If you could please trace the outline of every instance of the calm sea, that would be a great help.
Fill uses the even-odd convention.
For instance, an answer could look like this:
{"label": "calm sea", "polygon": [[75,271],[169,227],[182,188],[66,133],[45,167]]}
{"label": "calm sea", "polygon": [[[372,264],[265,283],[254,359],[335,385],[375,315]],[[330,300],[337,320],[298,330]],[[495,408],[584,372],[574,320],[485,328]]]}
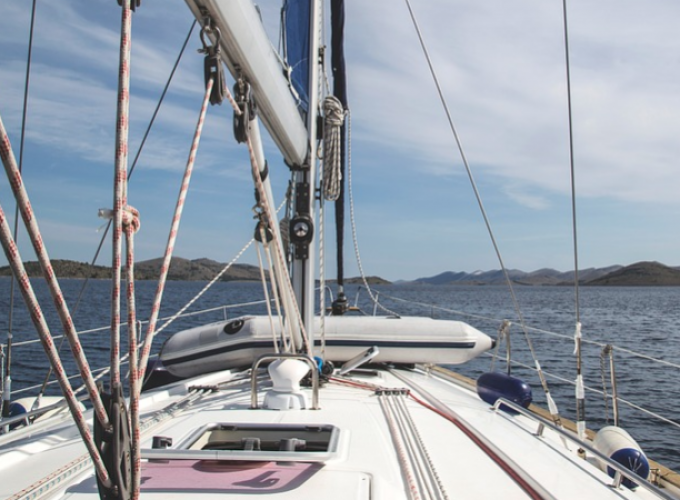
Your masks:
{"label": "calm sea", "polygon": [[[611,406],[598,391],[603,390],[601,346],[587,342],[608,343],[669,364],[658,363],[624,350],[614,351],[619,397],[630,404],[620,404],[620,423],[638,440],[649,456],[676,470],[680,470],[680,390],[678,386],[680,357],[680,288],[618,288],[588,287],[580,290],[580,313],[584,342],[583,372],[588,388],[586,407],[589,428],[598,429],[611,419]],[[504,287],[459,287],[391,285],[374,287],[381,303],[397,313],[464,320],[495,338],[501,319],[513,321],[511,329],[512,373],[530,383],[537,404],[546,401],[535,371],[521,365],[535,366],[508,290]],[[576,368],[573,337],[576,314],[574,291],[566,287],[517,287],[515,291],[531,341],[562,415],[574,419],[574,385]],[[12,354],[13,390],[42,384],[47,372],[47,361],[39,343],[30,343],[36,336],[21,297],[16,295],[13,319],[15,349]],[[83,280],[62,280],[61,285],[79,331],[105,326],[110,318],[109,281],[90,281],[79,305],[75,306],[83,284]],[[219,283],[188,311],[218,308],[223,305],[262,300],[261,285],[253,283]],[[240,315],[265,312],[264,305],[219,309],[202,316],[191,316],[177,321],[159,335],[154,350],[173,332],[202,323]],[[202,282],[170,282],[167,286],[161,316],[171,316],[206,285]],[[82,335],[83,344],[92,368],[108,365],[109,349],[108,330]],[[10,279],[0,277],[0,343],[7,342]],[[137,306],[140,320],[147,320],[156,282],[137,282]],[[61,332],[43,281],[36,278],[33,283],[54,335]],[[493,357],[489,354],[455,369],[473,378],[490,369]],[[348,288],[348,296],[352,304],[358,296],[358,304],[368,315],[374,312],[366,290],[357,286]],[[62,356],[69,372],[74,373],[69,350],[65,344]],[[506,370],[504,343],[495,368]],[[660,421],[635,406],[660,414],[674,422]],[[53,385],[49,391],[55,394],[59,389]]]}

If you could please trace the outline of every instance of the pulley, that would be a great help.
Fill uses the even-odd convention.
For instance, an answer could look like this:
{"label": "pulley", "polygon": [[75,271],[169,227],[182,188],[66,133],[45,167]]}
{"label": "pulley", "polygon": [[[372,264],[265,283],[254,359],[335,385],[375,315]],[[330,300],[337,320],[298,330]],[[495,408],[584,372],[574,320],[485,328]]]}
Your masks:
{"label": "pulley", "polygon": [[273,240],[273,233],[270,227],[264,222],[261,220],[257,223],[254,234],[254,239],[260,243],[265,243],[263,240],[263,235],[266,240],[266,244]]}
{"label": "pulley", "polygon": [[245,143],[248,139],[248,129],[250,120],[254,119],[256,112],[256,106],[252,96],[250,84],[241,77],[235,84],[233,91],[235,100],[241,112],[240,114],[234,112],[233,124],[235,140],[239,143]]}
{"label": "pulley", "polygon": [[[224,74],[224,70],[221,61],[220,44],[221,33],[210,18],[207,18],[201,31],[200,36],[203,47],[199,52],[206,54],[204,61],[204,74],[206,87],[209,80],[213,79],[213,85],[210,97],[210,103],[213,105],[222,103],[226,94],[226,82]],[[215,42],[210,45],[206,39],[208,33],[215,33]]]}

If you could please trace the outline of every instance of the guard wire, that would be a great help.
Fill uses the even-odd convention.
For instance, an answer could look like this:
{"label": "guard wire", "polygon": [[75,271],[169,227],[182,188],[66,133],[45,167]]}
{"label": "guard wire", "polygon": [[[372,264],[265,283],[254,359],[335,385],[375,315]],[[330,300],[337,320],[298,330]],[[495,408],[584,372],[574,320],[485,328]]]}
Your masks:
{"label": "guard wire", "polygon": [[505,265],[478,188],[465,153],[446,100],[423,37],[420,28],[409,0],[405,0],[407,6],[431,74],[451,131],[456,143],[482,216],[504,276],[505,281],[509,290],[517,317],[523,331],[526,342],[537,367],[539,379],[547,400],[553,420],[557,425],[561,426],[561,420],[555,404],[537,358],[533,344],[528,333],[523,315],[507,269]]}

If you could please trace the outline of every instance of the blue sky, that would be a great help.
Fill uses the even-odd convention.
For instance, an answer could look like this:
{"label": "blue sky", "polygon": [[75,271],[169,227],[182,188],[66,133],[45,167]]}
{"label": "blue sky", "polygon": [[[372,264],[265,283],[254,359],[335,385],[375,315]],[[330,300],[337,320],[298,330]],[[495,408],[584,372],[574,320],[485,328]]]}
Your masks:
{"label": "blue sky", "polygon": [[[546,267],[573,269],[567,123],[561,1],[536,0],[468,2],[447,0],[412,0],[453,116],[482,195],[506,265],[528,271]],[[633,0],[569,1],[580,267],[586,268],[653,260],[680,265],[680,235],[678,230],[680,171],[680,37],[677,33],[680,4],[667,0],[642,3]],[[448,271],[488,270],[499,267],[403,2],[348,0],[347,48],[352,116],[353,185],[360,250],[366,273],[392,279],[412,279]],[[114,0],[39,2],[24,159],[25,181],[51,257],[90,261],[101,234],[97,210],[112,204],[119,9]],[[210,108],[175,255],[229,261],[252,235],[252,185],[246,151],[233,140],[229,107]],[[141,211],[142,229],[136,240],[138,260],[161,256],[202,95],[202,57],[195,52],[201,45],[195,33],[130,185],[130,203]],[[144,1],[133,19],[131,150],[135,152],[192,19],[183,0]],[[7,0],[0,8],[0,113],[18,155],[24,77],[31,1]],[[267,148],[277,200],[283,194],[289,175],[270,143]],[[261,1],[265,25],[275,39],[278,31],[278,6]],[[0,177],[0,203],[9,216],[15,210],[5,176]],[[348,275],[357,275],[349,230],[346,247]],[[24,233],[19,239],[24,260],[35,260]],[[109,265],[109,244],[100,262]],[[243,261],[256,263],[254,252]]]}

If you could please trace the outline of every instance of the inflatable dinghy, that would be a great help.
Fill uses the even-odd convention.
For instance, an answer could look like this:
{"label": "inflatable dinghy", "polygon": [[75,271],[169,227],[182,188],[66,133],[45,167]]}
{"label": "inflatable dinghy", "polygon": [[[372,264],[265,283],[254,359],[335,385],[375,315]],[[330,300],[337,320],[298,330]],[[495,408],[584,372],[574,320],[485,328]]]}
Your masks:
{"label": "inflatable dinghy", "polygon": [[[368,348],[375,346],[379,347],[379,354],[372,360],[376,363],[412,364],[416,363],[461,364],[492,348],[493,342],[486,334],[463,322],[416,317],[375,317],[327,316],[325,320],[326,339],[325,344],[326,359],[335,363],[348,361]],[[160,354],[160,359],[164,367],[173,375],[184,378],[220,370],[247,367],[259,356],[273,351],[273,339],[270,319],[265,316],[247,316],[201,326],[176,333],[165,342]],[[318,351],[321,341],[317,332],[315,343]],[[320,331],[320,319],[316,318],[316,332]],[[274,320],[277,330],[279,322]]]}

